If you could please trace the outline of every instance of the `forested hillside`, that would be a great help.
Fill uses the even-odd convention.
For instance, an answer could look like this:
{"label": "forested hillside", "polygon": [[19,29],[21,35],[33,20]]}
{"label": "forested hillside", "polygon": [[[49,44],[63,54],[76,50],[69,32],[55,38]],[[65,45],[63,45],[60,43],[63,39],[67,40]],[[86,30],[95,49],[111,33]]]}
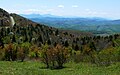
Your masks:
{"label": "forested hillside", "polygon": [[[15,21],[15,24],[11,26],[11,25],[13,21],[10,21],[10,24],[8,25],[7,26],[2,23],[0,24],[2,24],[0,28],[0,60],[5,61],[25,61],[38,60],[42,62],[46,65],[46,68],[55,69],[61,69],[64,67],[64,63],[66,63],[70,61],[74,61],[75,63],[84,62],[95,64],[98,66],[108,66],[112,64],[116,63],[120,61],[120,47],[119,49],[120,43],[120,35],[118,34],[106,36],[105,37],[101,36],[93,36],[91,33],[67,30],[56,29],[56,28],[46,26],[46,25],[36,23],[29,20],[16,14],[10,14],[11,17],[13,17],[13,19],[11,19]],[[0,12],[4,13],[5,12],[1,11]],[[4,23],[3,19],[2,20]]]}

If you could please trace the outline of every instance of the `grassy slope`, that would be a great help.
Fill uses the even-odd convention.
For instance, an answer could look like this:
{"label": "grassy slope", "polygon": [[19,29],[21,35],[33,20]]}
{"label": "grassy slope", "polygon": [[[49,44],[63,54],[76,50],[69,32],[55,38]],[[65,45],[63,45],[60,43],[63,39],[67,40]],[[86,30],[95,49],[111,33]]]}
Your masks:
{"label": "grassy slope", "polygon": [[44,67],[44,64],[42,64],[39,62],[12,62],[0,61],[0,75],[120,75],[120,63],[114,64],[108,67],[98,67],[95,65],[88,64],[84,63],[74,64],[76,63],[69,63],[65,64],[66,68],[58,70],[53,70],[41,68]]}

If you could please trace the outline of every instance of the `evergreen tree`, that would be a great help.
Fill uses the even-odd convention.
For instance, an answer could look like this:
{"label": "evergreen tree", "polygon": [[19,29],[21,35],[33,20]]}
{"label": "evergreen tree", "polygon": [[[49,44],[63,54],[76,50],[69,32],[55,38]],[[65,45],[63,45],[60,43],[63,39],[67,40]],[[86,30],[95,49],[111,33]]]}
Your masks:
{"label": "evergreen tree", "polygon": [[66,40],[64,44],[65,47],[68,47],[69,45],[68,41]]}

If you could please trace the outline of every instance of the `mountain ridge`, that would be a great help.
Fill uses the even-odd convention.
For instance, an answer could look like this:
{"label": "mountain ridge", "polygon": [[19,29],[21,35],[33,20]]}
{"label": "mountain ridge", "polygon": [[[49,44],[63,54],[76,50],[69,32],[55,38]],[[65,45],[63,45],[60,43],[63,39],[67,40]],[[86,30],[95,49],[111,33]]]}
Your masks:
{"label": "mountain ridge", "polygon": [[86,31],[94,33],[98,32],[96,33],[102,33],[104,32],[108,34],[120,33],[120,29],[119,31],[120,25],[120,20],[118,19],[119,20],[114,20],[102,18],[97,17],[91,18],[79,18],[81,17],[73,18],[59,17],[41,17],[37,18],[33,17],[35,18],[28,18],[31,20],[35,22],[45,24],[45,25],[57,28],[68,29],[75,30]]}
{"label": "mountain ridge", "polygon": [[49,17],[54,18],[80,18],[87,19],[91,19],[96,20],[94,19],[99,20],[120,20],[120,19],[113,19],[102,17],[94,17],[96,16],[91,17],[87,17],[73,16],[61,16],[49,14],[36,14],[32,13],[34,14],[18,14],[20,15],[27,18],[38,18],[47,17],[51,18]]}

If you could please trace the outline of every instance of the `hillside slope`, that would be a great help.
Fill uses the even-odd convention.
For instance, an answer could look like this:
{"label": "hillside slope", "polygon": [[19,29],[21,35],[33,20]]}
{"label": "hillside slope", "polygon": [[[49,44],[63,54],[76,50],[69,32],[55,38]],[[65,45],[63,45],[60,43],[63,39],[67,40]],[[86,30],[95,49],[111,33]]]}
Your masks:
{"label": "hillside slope", "polygon": [[[15,24],[11,27],[11,23],[12,21],[9,20],[10,23],[10,24],[7,25],[12,28],[5,29],[4,26],[4,24],[2,24],[3,28],[0,31],[3,34],[0,34],[1,38],[4,39],[4,43],[8,43],[12,40],[9,40],[12,38],[17,41],[13,41],[11,42],[15,42],[19,43],[20,41],[18,40],[21,40],[21,42],[28,42],[33,43],[39,45],[47,43],[51,45],[55,45],[56,43],[61,44],[63,44],[64,46],[65,42],[69,43],[69,45],[72,45],[74,40],[77,38],[81,38],[87,36],[92,37],[90,36],[94,36],[92,34],[88,32],[84,32],[76,31],[67,30],[55,29],[57,28],[47,26],[43,24],[37,23],[34,22],[28,19],[16,14],[11,14],[7,13],[8,17],[8,19],[11,19],[9,17],[13,17]],[[6,41],[6,37],[9,38],[10,38],[10,39]],[[15,34],[14,36],[10,36],[10,34]],[[6,15],[5,17],[7,18]],[[3,13],[4,15],[4,12]]]}

